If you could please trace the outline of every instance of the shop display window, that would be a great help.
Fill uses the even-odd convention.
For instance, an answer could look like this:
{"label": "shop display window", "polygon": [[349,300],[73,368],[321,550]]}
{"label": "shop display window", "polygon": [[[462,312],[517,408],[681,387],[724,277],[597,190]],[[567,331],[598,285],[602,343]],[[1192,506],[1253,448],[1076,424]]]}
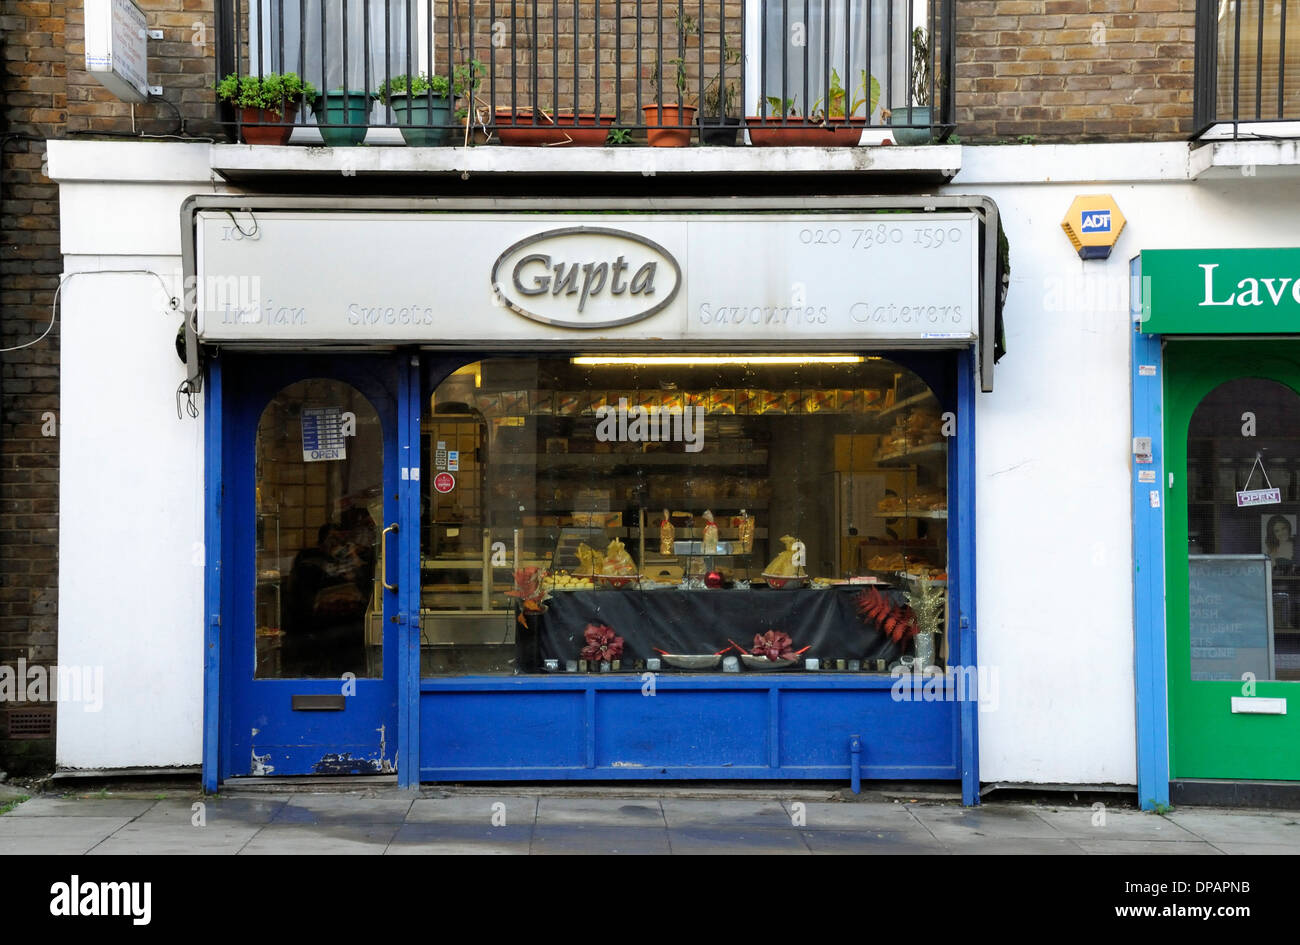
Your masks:
{"label": "shop display window", "polygon": [[465,365],[438,383],[422,416],[421,665],[423,675],[637,672],[880,672],[942,669],[947,644],[948,444],[954,421],[918,374],[885,358],[842,355],[491,358]]}
{"label": "shop display window", "polygon": [[1283,383],[1259,378],[1239,378],[1216,387],[1198,405],[1189,424],[1187,471],[1191,679],[1240,681],[1247,672],[1257,680],[1300,680],[1300,560],[1296,555],[1297,516],[1300,512],[1300,395]]}
{"label": "shop display window", "polygon": [[377,577],[378,527],[383,511],[383,432],[374,407],[353,387],[335,380],[314,379],[287,386],[265,407],[258,426],[255,450],[256,504],[255,562],[256,678],[337,678],[349,672],[361,678],[382,676],[382,599]]}

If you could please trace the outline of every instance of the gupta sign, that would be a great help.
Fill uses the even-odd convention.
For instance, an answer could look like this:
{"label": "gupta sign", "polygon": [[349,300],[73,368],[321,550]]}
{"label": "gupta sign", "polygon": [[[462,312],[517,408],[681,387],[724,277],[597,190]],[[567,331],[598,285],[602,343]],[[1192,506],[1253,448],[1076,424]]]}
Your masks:
{"label": "gupta sign", "polygon": [[530,319],[559,327],[594,329],[630,324],[654,315],[672,302],[681,287],[682,275],[678,262],[662,245],[642,236],[614,228],[578,226],[543,231],[514,243],[497,259],[492,272],[492,289],[508,308]]}
{"label": "gupta sign", "polygon": [[1143,293],[1143,313],[1140,325],[1142,332],[1192,334],[1300,333],[1300,249],[1161,250],[1145,251],[1141,254]]}

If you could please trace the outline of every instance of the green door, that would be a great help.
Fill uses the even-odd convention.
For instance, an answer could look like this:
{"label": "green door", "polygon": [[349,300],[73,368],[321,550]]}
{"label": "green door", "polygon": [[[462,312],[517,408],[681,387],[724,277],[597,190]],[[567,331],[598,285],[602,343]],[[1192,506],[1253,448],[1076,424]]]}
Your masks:
{"label": "green door", "polygon": [[1213,339],[1168,341],[1165,352],[1166,555],[1166,628],[1170,732],[1171,778],[1300,780],[1300,658],[1300,537],[1297,533],[1300,487],[1300,341],[1240,341]]}

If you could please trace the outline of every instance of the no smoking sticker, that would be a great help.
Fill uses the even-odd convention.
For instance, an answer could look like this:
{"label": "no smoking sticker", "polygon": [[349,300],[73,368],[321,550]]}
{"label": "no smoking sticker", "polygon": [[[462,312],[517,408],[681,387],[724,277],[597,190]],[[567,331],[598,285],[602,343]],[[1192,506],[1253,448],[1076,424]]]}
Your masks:
{"label": "no smoking sticker", "polygon": [[448,472],[443,472],[436,475],[433,483],[435,491],[442,494],[450,493],[455,487],[455,477]]}

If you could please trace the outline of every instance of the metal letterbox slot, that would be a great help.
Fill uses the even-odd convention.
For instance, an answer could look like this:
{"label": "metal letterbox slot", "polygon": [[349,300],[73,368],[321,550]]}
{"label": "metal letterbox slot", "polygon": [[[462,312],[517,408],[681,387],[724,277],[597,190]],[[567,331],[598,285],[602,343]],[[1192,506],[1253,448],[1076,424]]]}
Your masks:
{"label": "metal letterbox slot", "polygon": [[345,699],[344,695],[316,694],[308,695],[292,695],[292,710],[297,711],[342,711],[345,706]]}

